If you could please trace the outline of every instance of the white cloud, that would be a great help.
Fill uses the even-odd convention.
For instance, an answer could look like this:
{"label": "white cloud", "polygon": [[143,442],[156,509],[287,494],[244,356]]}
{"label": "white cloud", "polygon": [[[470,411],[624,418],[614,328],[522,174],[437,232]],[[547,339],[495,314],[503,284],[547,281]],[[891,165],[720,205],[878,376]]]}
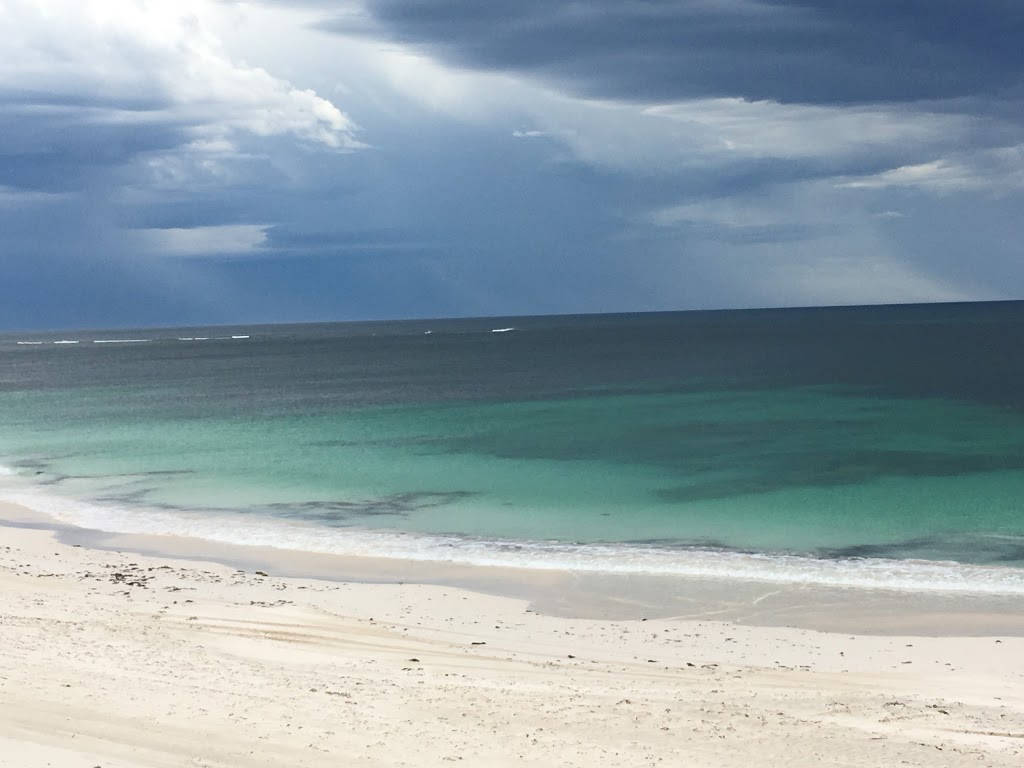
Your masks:
{"label": "white cloud", "polygon": [[685,127],[686,132],[706,152],[751,157],[802,158],[848,154],[905,142],[923,142],[948,141],[968,130],[974,121],[963,116],[916,111],[903,107],[843,107],[785,104],[769,101],[748,101],[737,97],[697,100],[650,107],[643,114],[666,119]]}
{"label": "white cloud", "polygon": [[[556,153],[559,144],[580,161],[618,171],[665,172],[766,158],[832,160],[892,150],[906,154],[909,149],[936,148],[936,155],[963,144],[964,137],[979,129],[982,122],[972,117],[908,106],[814,106],[730,98],[698,99],[666,104],[648,104],[578,98],[523,76],[455,68],[398,43],[376,41],[366,34],[358,1],[341,6],[353,19],[353,35],[318,33],[314,24],[338,13],[317,3],[304,8],[244,4],[244,23],[219,25],[218,32],[233,46],[279,69],[296,68],[303,81],[318,81],[323,92],[343,92],[397,118],[412,119],[408,105],[467,122],[486,124],[524,124],[531,127],[512,133],[517,139],[545,135]],[[756,7],[746,0],[735,0],[738,8]]]}
{"label": "white cloud", "polygon": [[832,185],[817,180],[775,184],[758,189],[757,193],[737,194],[730,196],[687,200],[679,204],[661,207],[648,212],[641,221],[655,226],[670,236],[677,232],[689,243],[699,239],[744,242],[790,242],[821,239],[839,230],[864,226],[867,217],[861,208],[849,206],[849,193],[834,189]]}
{"label": "white cloud", "polygon": [[906,165],[873,175],[852,178],[839,182],[837,186],[853,189],[878,189],[890,187],[905,187],[916,188],[940,194],[978,190],[1005,191],[1024,188],[1024,144],[996,149],[982,150],[970,153],[962,152],[926,163]]}
{"label": "white cloud", "polygon": [[81,116],[88,121],[173,123],[192,130],[197,140],[228,140],[239,131],[262,136],[285,135],[333,148],[360,147],[352,122],[335,105],[308,89],[299,88],[261,68],[233,59],[213,30],[232,10],[229,4],[205,0],[0,0],[0,33],[4,41],[4,53],[0,60],[0,89],[28,94],[42,103],[94,105]]}
{"label": "white cloud", "polygon": [[[703,99],[670,104],[652,105],[572,98],[521,81],[503,91],[506,99],[494,102],[493,109],[506,115],[527,115],[536,130],[562,144],[574,157],[589,164],[618,171],[658,173],[728,165],[765,159],[842,161],[854,158],[876,158],[882,153],[905,155],[930,149],[940,155],[962,145],[980,126],[975,118],[903,107],[851,107],[791,105],[765,101],[751,102],[737,98]],[[476,110],[493,98],[494,82],[490,94],[474,104]]]}
{"label": "white cloud", "polygon": [[707,225],[728,229],[775,226],[788,218],[787,212],[779,206],[739,199],[726,198],[700,201],[662,208],[650,213],[649,220],[658,227],[672,227],[680,225]]}
{"label": "white cloud", "polygon": [[859,188],[872,189],[891,187],[921,187],[939,191],[946,190],[976,189],[986,185],[989,180],[980,178],[968,167],[958,162],[946,158],[926,163],[900,166],[875,175],[858,177],[842,182],[838,186],[853,189]]}
{"label": "white cloud", "polygon": [[154,228],[135,231],[140,250],[153,255],[173,257],[194,257],[236,255],[251,255],[266,243],[269,225],[248,224],[195,227],[191,228]]}

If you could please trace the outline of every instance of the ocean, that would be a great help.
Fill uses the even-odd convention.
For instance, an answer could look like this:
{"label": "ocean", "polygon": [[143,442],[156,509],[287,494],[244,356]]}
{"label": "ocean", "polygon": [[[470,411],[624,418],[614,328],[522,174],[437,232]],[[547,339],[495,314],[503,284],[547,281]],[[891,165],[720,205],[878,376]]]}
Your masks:
{"label": "ocean", "polygon": [[616,573],[645,573],[861,588],[1024,595],[1024,302],[439,320],[0,334],[0,498],[42,511],[65,523],[106,531],[187,535],[223,542],[277,546],[302,551]]}

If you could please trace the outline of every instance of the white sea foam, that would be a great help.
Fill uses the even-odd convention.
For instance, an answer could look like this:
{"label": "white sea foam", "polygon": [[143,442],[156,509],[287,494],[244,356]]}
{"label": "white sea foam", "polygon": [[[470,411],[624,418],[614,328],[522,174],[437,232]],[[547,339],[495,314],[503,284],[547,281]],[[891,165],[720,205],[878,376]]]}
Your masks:
{"label": "white sea foam", "polygon": [[144,343],[150,341],[149,339],[98,339],[93,341],[94,344],[127,344]]}
{"label": "white sea foam", "polygon": [[58,340],[53,342],[53,344],[58,345],[75,345],[81,343],[77,340]]}
{"label": "white sea foam", "polygon": [[510,327],[509,328],[505,328],[491,329],[491,333],[504,333],[514,331],[517,329]]}
{"label": "white sea foam", "polygon": [[230,338],[234,340],[241,340],[248,339],[251,337],[248,335],[232,335]]}
{"label": "white sea foam", "polygon": [[793,585],[875,589],[912,592],[1005,595],[1024,595],[1024,570],[1004,567],[966,565],[950,562],[862,559],[827,560],[805,557],[609,544],[577,544],[488,540],[325,526],[232,513],[223,514],[172,512],[150,509],[130,509],[77,501],[36,491],[14,490],[0,494],[0,499],[32,508],[69,524],[111,532],[184,536],[231,544],[265,546],[302,551],[343,555],[358,555],[465,564],[604,573],[647,574]]}
{"label": "white sea foam", "polygon": [[17,341],[16,344],[19,345],[41,345],[45,343],[41,341]]}

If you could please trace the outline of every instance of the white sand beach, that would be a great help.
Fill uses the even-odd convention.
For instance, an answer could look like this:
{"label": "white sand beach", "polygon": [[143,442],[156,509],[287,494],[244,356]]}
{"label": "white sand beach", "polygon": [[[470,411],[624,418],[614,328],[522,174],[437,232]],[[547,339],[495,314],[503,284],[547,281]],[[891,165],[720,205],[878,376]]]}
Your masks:
{"label": "white sand beach", "polygon": [[[51,531],[26,527],[0,527],[0,766],[14,768],[71,767],[444,766],[455,764],[478,766],[1019,766],[1024,763],[1024,638],[1017,636],[893,636],[737,624],[703,618],[587,619],[543,614],[527,601],[439,585],[347,583],[266,575],[225,565],[62,544]],[[16,520],[18,510],[7,507],[1,516]]]}

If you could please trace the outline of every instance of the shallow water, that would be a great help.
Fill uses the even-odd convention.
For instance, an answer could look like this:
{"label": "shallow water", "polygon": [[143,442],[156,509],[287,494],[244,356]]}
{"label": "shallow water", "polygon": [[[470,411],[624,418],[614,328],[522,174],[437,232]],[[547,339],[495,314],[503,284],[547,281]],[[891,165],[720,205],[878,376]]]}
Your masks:
{"label": "shallow water", "polygon": [[186,533],[237,543],[284,543],[296,549],[613,571],[702,574],[837,584],[1013,592],[1024,589],[1024,364],[1024,303],[983,304],[121,331],[0,336],[0,465],[0,494],[77,524],[116,531]]}

